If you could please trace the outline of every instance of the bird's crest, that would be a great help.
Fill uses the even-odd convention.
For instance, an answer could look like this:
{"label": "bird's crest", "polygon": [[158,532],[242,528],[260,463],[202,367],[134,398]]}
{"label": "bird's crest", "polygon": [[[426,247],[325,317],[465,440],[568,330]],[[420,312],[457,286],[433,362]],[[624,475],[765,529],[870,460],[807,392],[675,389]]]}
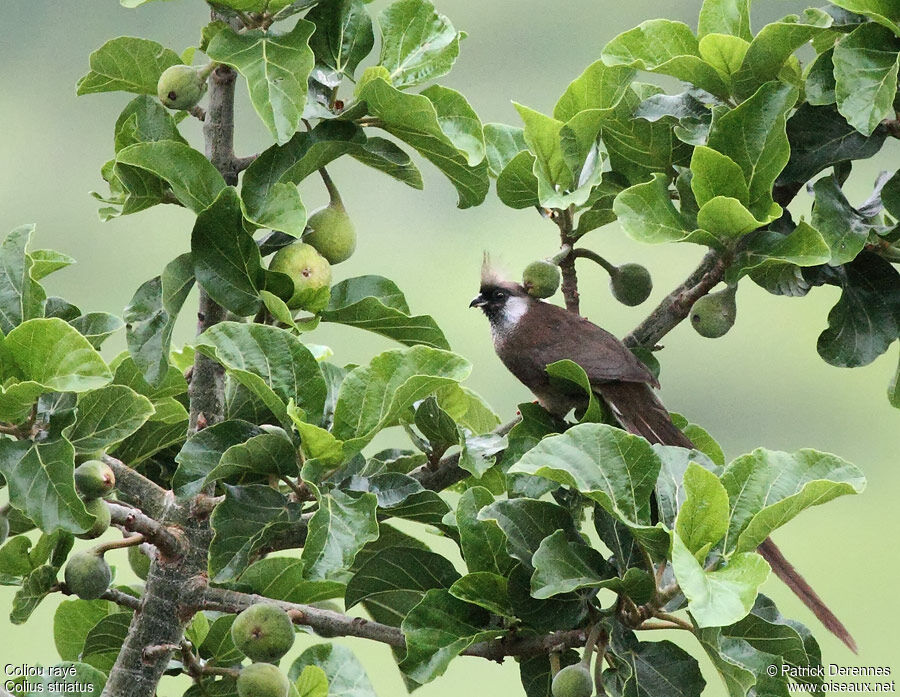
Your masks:
{"label": "bird's crest", "polygon": [[483,260],[481,270],[481,287],[492,287],[501,285],[510,281],[499,267],[493,264],[488,252],[483,252]]}

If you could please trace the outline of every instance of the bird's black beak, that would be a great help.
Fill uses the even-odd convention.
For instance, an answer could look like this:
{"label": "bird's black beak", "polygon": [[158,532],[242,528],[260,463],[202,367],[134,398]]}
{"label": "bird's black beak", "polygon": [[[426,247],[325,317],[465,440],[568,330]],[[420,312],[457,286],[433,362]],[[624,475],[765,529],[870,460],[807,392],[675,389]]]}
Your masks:
{"label": "bird's black beak", "polygon": [[476,307],[480,308],[487,304],[487,300],[482,296],[484,295],[479,294],[470,302],[469,307],[471,308]]}

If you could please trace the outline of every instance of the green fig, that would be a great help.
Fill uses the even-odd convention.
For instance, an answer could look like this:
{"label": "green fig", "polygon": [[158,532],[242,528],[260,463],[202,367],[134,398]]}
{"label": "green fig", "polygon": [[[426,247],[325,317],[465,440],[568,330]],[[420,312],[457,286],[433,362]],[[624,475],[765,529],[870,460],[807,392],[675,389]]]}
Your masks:
{"label": "green fig", "polygon": [[289,679],[274,665],[262,662],[252,664],[242,668],[236,682],[236,687],[239,697],[286,697],[290,689]]}
{"label": "green fig", "polygon": [[257,603],[242,611],[231,625],[231,635],[235,646],[249,658],[254,661],[271,662],[276,661],[289,651],[294,642],[295,635],[292,621],[285,611],[273,603]]}
{"label": "green fig", "polygon": [[105,463],[99,460],[92,459],[84,462],[74,469],[74,476],[76,488],[83,497],[89,499],[99,498],[107,495],[115,488],[115,476],[113,470]]}
{"label": "green fig", "polygon": [[717,338],[726,334],[735,323],[737,309],[735,300],[737,285],[728,287],[721,291],[703,296],[696,301],[691,308],[690,317],[694,329],[702,336],[708,338]]}
{"label": "green fig", "polygon": [[553,295],[560,285],[560,271],[557,265],[544,259],[530,263],[523,272],[523,286],[528,294],[536,298],[547,298]]}
{"label": "green fig", "polygon": [[95,551],[90,550],[83,552],[78,552],[69,558],[64,571],[64,578],[69,590],[80,598],[86,600],[98,599],[111,584],[112,576],[110,568],[102,556]]}
{"label": "green fig", "polygon": [[111,514],[109,508],[104,500],[99,498],[85,500],[84,504],[87,510],[91,515],[95,516],[95,520],[91,528],[85,532],[78,534],[77,537],[81,539],[94,539],[101,536],[109,527],[111,520]]}
{"label": "green fig", "polygon": [[323,309],[328,302],[331,279],[331,269],[327,260],[312,246],[303,242],[295,242],[277,251],[270,262],[269,269],[289,276],[294,283],[294,293],[286,303],[290,309],[301,309],[313,312]]}
{"label": "green fig", "polygon": [[303,241],[311,245],[332,265],[340,263],[348,259],[355,252],[357,237],[355,227],[339,198],[332,200],[328,205],[313,212],[307,220],[308,231],[302,237]]}
{"label": "green fig", "polygon": [[148,575],[151,561],[149,557],[140,550],[140,545],[135,545],[127,548],[127,555],[129,564],[135,574],[142,580],[146,580]]}
{"label": "green fig", "polygon": [[9,535],[10,526],[8,518],[5,514],[0,514],[0,545],[2,545],[7,539]]}
{"label": "green fig", "polygon": [[590,697],[595,689],[589,669],[581,663],[565,666],[552,678],[551,689],[553,697]]}
{"label": "green fig", "polygon": [[634,263],[627,263],[614,268],[610,273],[610,289],[614,298],[626,306],[635,306],[644,302],[650,295],[652,288],[652,280],[649,272],[644,266]]}
{"label": "green fig", "polygon": [[211,70],[210,65],[202,68],[178,64],[168,68],[161,74],[157,86],[157,95],[162,104],[171,110],[188,110],[196,106],[207,90],[207,79]]}

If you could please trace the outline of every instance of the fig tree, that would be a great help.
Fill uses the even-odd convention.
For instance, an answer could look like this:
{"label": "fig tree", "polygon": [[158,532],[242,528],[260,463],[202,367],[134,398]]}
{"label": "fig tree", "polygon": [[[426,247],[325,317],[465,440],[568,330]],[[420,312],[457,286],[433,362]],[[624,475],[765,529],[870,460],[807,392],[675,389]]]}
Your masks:
{"label": "fig tree", "polygon": [[260,662],[249,665],[242,668],[236,682],[236,686],[239,697],[286,697],[290,689],[290,684],[288,679],[276,666],[269,663]]}
{"label": "fig tree", "polygon": [[327,260],[312,246],[303,242],[296,242],[278,250],[273,256],[268,269],[289,275],[294,285],[294,293],[286,303],[290,309],[301,309],[313,312],[323,309],[328,301],[328,291],[331,281],[331,269]]}
{"label": "fig tree", "polygon": [[76,488],[83,497],[87,499],[99,498],[105,496],[111,492],[115,486],[115,476],[113,470],[105,463],[99,460],[93,459],[84,462],[74,469],[74,475]]}
{"label": "fig tree", "polygon": [[207,90],[207,80],[212,65],[201,68],[179,64],[167,68],[160,76],[157,86],[157,95],[162,104],[171,110],[188,110],[196,106]]}
{"label": "fig tree", "polygon": [[98,599],[111,584],[112,576],[110,568],[101,555],[93,550],[75,553],[68,559],[64,573],[65,582],[69,590],[80,598],[86,600]]}
{"label": "fig tree", "polygon": [[652,289],[652,280],[649,272],[644,266],[634,263],[627,263],[610,270],[610,289],[614,298],[623,304],[629,306],[635,306],[644,302],[649,296]]}
{"label": "fig tree", "polygon": [[307,220],[308,231],[303,235],[303,241],[311,245],[332,265],[348,260],[355,250],[357,237],[355,228],[341,200],[337,198],[332,200],[328,205],[313,212]]}
{"label": "fig tree", "polygon": [[273,662],[279,659],[290,650],[295,638],[293,624],[286,612],[276,605],[269,603],[257,603],[242,611],[231,625],[231,635],[236,647],[253,661]]}
{"label": "fig tree", "polygon": [[553,697],[588,697],[592,695],[594,686],[589,669],[582,664],[578,663],[564,667],[552,678],[551,689]]}
{"label": "fig tree", "polygon": [[523,273],[523,285],[528,294],[536,298],[547,298],[553,295],[559,287],[560,281],[560,271],[558,266],[550,261],[540,260],[529,263]]}
{"label": "fig tree", "polygon": [[737,285],[728,287],[721,291],[703,296],[696,301],[691,308],[690,317],[692,325],[699,335],[708,338],[718,338],[727,333],[734,324],[736,317],[736,293]]}
{"label": "fig tree", "polygon": [[111,516],[109,508],[104,500],[100,498],[94,498],[83,501],[88,512],[95,517],[95,521],[90,529],[76,536],[82,539],[94,539],[102,535],[109,527],[111,520]]}
{"label": "fig tree", "polygon": [[142,580],[146,580],[149,572],[150,564],[150,558],[140,550],[140,545],[128,546],[127,553],[128,561],[130,566],[136,575]]}

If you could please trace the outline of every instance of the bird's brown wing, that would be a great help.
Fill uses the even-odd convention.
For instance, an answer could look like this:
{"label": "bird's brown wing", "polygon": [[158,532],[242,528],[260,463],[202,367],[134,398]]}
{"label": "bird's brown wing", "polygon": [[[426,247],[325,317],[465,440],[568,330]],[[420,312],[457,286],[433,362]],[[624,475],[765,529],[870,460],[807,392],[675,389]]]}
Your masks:
{"label": "bird's brown wing", "polygon": [[584,369],[592,385],[599,386],[610,381],[646,383],[658,388],[658,381],[642,362],[616,337],[600,327],[557,306],[546,303],[536,303],[530,312],[539,314],[535,318],[537,325],[551,330],[538,332],[529,332],[529,337],[518,337],[533,345],[524,348],[534,355],[540,355],[546,364],[565,359],[572,360]]}

